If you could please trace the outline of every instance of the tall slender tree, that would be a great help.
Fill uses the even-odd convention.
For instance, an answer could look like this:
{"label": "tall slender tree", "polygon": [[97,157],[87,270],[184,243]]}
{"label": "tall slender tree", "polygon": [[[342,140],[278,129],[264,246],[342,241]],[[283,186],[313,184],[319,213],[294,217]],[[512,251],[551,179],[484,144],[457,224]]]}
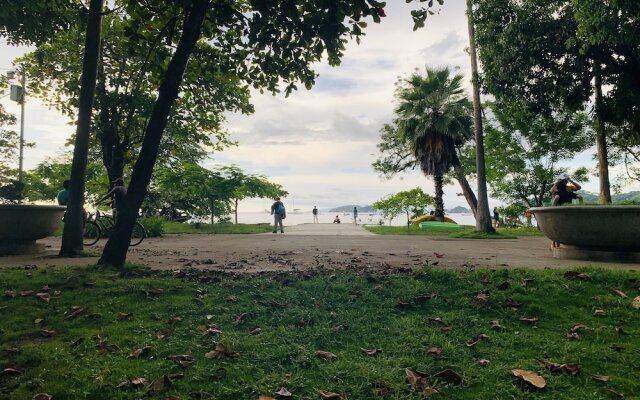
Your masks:
{"label": "tall slender tree", "polygon": [[444,175],[451,169],[461,165],[456,149],[471,138],[471,103],[464,93],[462,86],[463,75],[458,74],[452,77],[448,68],[440,69],[431,69],[427,68],[425,74],[414,73],[408,78],[400,80],[395,94],[398,104],[395,110],[395,122],[399,139],[410,146],[417,163],[424,174],[433,177],[435,189],[435,217],[439,220],[444,220],[443,187]]}

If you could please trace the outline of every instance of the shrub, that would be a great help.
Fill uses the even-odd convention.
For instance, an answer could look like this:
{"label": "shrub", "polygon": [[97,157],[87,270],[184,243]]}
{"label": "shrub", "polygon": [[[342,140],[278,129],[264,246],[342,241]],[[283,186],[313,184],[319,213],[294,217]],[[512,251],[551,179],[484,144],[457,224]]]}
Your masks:
{"label": "shrub", "polygon": [[145,227],[148,237],[157,237],[161,236],[164,232],[164,224],[166,220],[164,218],[156,216],[146,217],[140,219],[140,223]]}

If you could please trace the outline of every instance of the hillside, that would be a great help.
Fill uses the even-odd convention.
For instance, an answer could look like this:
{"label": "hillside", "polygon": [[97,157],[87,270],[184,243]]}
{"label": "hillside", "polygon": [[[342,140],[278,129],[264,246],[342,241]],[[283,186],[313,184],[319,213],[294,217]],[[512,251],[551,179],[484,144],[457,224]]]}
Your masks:
{"label": "hillside", "polygon": [[334,208],[329,210],[329,212],[338,212],[342,213],[347,212],[352,212],[354,206],[357,207],[359,213],[370,213],[375,212],[375,210],[372,206],[368,205],[367,206],[351,205],[344,205],[346,206],[342,206]]}
{"label": "hillside", "polygon": [[[640,203],[640,191],[634,191],[630,192],[617,194],[612,195],[612,202],[615,204],[630,202],[635,202]],[[583,197],[583,201],[586,203],[598,203],[598,194],[583,191],[579,192]]]}

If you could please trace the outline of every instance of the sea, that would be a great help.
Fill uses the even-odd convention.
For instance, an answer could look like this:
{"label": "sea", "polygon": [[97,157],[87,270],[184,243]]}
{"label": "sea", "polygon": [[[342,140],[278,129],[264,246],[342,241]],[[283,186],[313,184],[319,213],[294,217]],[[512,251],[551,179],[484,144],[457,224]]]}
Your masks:
{"label": "sea", "polygon": [[[379,225],[382,219],[384,225],[391,226],[406,226],[407,223],[406,214],[402,214],[391,220],[390,223],[388,219],[383,220],[381,216],[375,213],[359,213],[358,218],[358,223],[364,225]],[[273,223],[273,216],[268,212],[246,212],[238,211],[238,223],[252,224],[255,223]],[[311,212],[287,212],[287,216],[284,222],[287,225],[298,225],[308,223],[313,223],[313,216]],[[318,217],[319,223],[332,223],[337,214],[342,223],[353,223],[353,218],[351,213],[320,211]],[[462,225],[475,225],[475,220],[472,214],[466,214],[453,213],[445,215]]]}

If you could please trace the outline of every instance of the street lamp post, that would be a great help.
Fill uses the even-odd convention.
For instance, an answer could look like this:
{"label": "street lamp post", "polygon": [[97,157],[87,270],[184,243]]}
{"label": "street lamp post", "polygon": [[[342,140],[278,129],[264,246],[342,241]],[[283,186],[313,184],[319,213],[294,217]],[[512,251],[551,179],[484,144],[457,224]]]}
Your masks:
{"label": "street lamp post", "polygon": [[[11,100],[15,101],[21,104],[20,132],[19,153],[19,160],[18,181],[22,183],[24,173],[23,169],[24,149],[24,131],[25,109],[26,78],[26,73],[24,65],[21,65],[19,70],[21,79],[21,82],[20,86],[16,85],[12,85],[11,90]],[[9,71],[6,76],[10,79],[14,78],[15,71]]]}

